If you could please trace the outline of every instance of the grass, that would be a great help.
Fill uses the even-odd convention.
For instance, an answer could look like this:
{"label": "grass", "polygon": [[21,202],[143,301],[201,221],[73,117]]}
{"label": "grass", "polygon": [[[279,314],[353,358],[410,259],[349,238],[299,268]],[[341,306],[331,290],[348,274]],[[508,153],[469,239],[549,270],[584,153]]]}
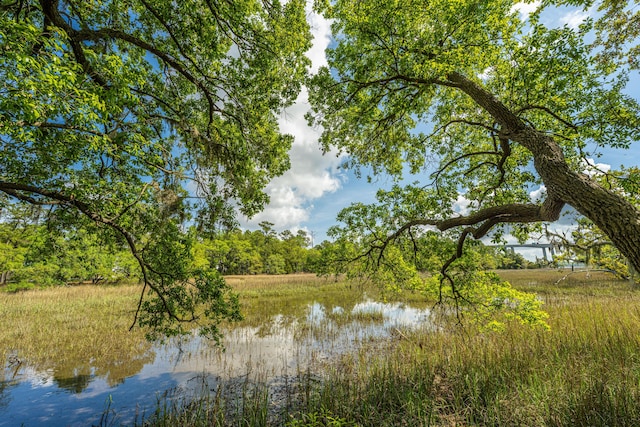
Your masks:
{"label": "grass", "polygon": [[598,275],[567,278],[562,284],[554,285],[558,272],[517,271],[503,274],[516,286],[545,292],[551,331],[533,329],[512,323],[504,333],[479,333],[468,327],[449,333],[423,331],[400,336],[383,351],[364,348],[354,355],[347,355],[330,369],[326,379],[305,404],[305,412],[317,413],[322,410],[361,426],[431,425],[534,426],[640,426],[640,296],[631,291],[628,284]]}
{"label": "grass", "polygon": [[342,325],[356,321],[356,322],[365,323],[370,322],[375,323],[382,322],[384,318],[383,312],[379,310],[368,311],[360,310],[355,312],[351,311],[340,310],[340,311],[329,313],[328,317],[339,325]]}
{"label": "grass", "polygon": [[[82,375],[84,370],[89,371],[89,365],[104,366],[114,384],[138,371],[149,359],[147,352],[152,345],[144,339],[144,331],[137,327],[129,332],[140,293],[140,286],[129,285],[107,286],[78,285],[36,289],[14,293],[0,292],[0,318],[4,324],[0,331],[0,360],[16,359],[43,370],[55,367],[63,376],[78,371],[74,376]],[[338,301],[348,287],[343,283],[336,283],[307,274],[284,276],[231,276],[227,279],[233,288],[240,293],[243,312],[249,314],[243,324],[260,324],[276,312],[288,311],[291,316],[298,315],[304,311],[306,305],[300,302],[305,301],[311,296],[325,301],[332,298]],[[354,290],[348,296],[355,299],[359,291]],[[93,372],[103,376],[104,372]]]}
{"label": "grass", "polygon": [[[242,310],[246,317],[239,325],[244,326],[259,326],[268,322],[274,314],[280,314],[286,319],[292,320],[304,317],[306,313],[308,304],[316,302],[324,306],[327,312],[336,320],[348,321],[353,318],[351,312],[354,306],[366,296],[379,296],[380,290],[362,285],[352,284],[342,281],[336,281],[332,278],[324,278],[309,274],[291,274],[293,275],[275,276],[262,275],[252,276],[226,276],[227,283],[240,295]],[[367,314],[359,314],[362,320],[376,320],[382,318],[380,313]],[[342,312],[350,314],[342,316],[333,313],[334,307],[339,307]],[[411,298],[411,294],[394,296],[401,299]]]}
{"label": "grass", "polygon": [[[108,378],[109,384],[116,384],[125,378],[138,372],[153,356],[147,353],[151,345],[144,338],[144,332],[137,328],[128,333],[140,288],[133,286],[85,286],[47,288],[16,293],[0,293],[0,317],[4,323],[0,335],[0,360],[13,359],[41,369],[54,369],[56,377],[62,379],[94,374]],[[91,367],[100,367],[95,370]]]}
{"label": "grass", "polygon": [[[287,409],[276,422],[269,411],[271,397],[266,389],[249,384],[232,400],[218,389],[203,396],[201,400],[159,404],[155,415],[139,424],[189,426],[222,425],[355,426],[629,426],[640,425],[640,294],[609,274],[543,270],[500,271],[516,288],[538,293],[546,303],[551,330],[532,329],[513,322],[503,333],[479,332],[470,325],[447,328],[445,332],[432,330],[404,331],[385,341],[365,342],[363,347],[327,364],[321,381],[312,380],[310,373],[300,373],[300,386],[289,389]],[[5,324],[0,334],[0,348],[6,361],[8,352],[45,367],[66,359],[72,365],[89,368],[89,358],[102,358],[114,379],[138,372],[147,357],[148,344],[142,339],[143,331],[127,332],[139,287],[102,287],[80,286],[0,295],[0,315]],[[227,280],[240,294],[247,325],[258,325],[277,311],[292,318],[303,315],[307,302],[320,301],[329,315],[335,305],[345,309],[332,315],[339,323],[357,300],[372,290],[305,275],[301,276],[231,277]],[[378,313],[364,314],[360,321],[378,321]]]}

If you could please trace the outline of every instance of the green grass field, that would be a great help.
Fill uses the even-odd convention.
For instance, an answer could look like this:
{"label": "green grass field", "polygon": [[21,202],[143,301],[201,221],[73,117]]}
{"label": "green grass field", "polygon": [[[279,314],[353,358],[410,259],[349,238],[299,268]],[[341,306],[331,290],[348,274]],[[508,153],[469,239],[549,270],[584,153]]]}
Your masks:
{"label": "green grass field", "polygon": [[[512,324],[502,333],[479,333],[468,326],[448,332],[423,332],[400,336],[395,342],[387,343],[385,352],[364,349],[354,356],[346,356],[329,369],[327,380],[317,388],[306,403],[305,412],[320,415],[328,413],[349,425],[372,426],[476,426],[640,426],[640,294],[631,290],[630,285],[602,273],[578,273],[567,276],[567,272],[523,270],[499,273],[516,287],[538,293],[547,302],[545,307],[549,314],[550,331]],[[310,418],[301,414],[302,421]]]}
{"label": "green grass field", "polygon": [[[470,325],[454,326],[437,331],[398,332],[392,340],[374,341],[328,364],[321,380],[303,384],[304,392],[291,396],[293,404],[278,422],[294,426],[472,426],[640,426],[640,293],[608,274],[536,270],[500,271],[516,288],[537,293],[544,301],[551,330],[533,329],[516,323],[507,325],[505,332],[480,332]],[[128,286],[79,286],[29,291],[15,294],[0,293],[0,318],[4,319],[0,339],[3,361],[13,354],[34,365],[45,368],[68,358],[68,366],[89,367],[89,358],[102,357],[114,381],[136,372],[144,362],[149,345],[138,328],[128,333],[140,288]],[[298,315],[307,300],[336,301],[348,306],[370,289],[305,275],[228,277],[228,282],[240,293],[247,324],[256,325],[275,311],[289,310],[292,317]],[[222,396],[208,396],[185,407],[161,407],[153,422],[158,425],[268,425],[269,396],[264,393],[250,393],[231,419]]]}

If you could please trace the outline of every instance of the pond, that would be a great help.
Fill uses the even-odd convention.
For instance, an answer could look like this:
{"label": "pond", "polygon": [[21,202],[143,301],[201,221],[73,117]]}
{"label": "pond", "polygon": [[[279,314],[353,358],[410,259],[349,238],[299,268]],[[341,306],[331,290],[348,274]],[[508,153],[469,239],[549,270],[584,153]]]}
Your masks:
{"label": "pond", "polygon": [[337,305],[325,305],[318,302],[306,303],[302,317],[276,313],[258,326],[241,326],[225,331],[224,350],[197,336],[187,339],[173,340],[163,344],[158,343],[122,361],[125,374],[116,375],[114,370],[98,366],[58,366],[52,369],[43,370],[21,363],[17,356],[11,356],[6,362],[3,376],[0,380],[0,426],[82,426],[100,424],[103,414],[110,414],[110,424],[131,424],[151,414],[164,399],[188,399],[204,390],[215,391],[225,383],[225,393],[234,393],[228,384],[236,384],[236,397],[241,395],[242,383],[259,382],[268,385],[271,404],[278,406],[282,390],[302,372],[314,371],[341,354],[356,350],[362,342],[389,337],[402,330],[429,326],[429,310],[398,303],[384,303],[366,299],[347,308]]}

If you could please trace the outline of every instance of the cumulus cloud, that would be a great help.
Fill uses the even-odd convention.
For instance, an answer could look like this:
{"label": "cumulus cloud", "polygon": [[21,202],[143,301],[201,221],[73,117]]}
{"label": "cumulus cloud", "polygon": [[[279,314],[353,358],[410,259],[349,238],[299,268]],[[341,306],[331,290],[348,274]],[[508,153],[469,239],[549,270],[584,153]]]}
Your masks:
{"label": "cumulus cloud", "polygon": [[312,2],[307,2],[307,19],[310,26],[313,37],[313,44],[307,54],[307,56],[312,60],[311,71],[313,73],[317,72],[320,67],[327,65],[325,50],[331,41],[331,21],[316,13],[312,9]]}
{"label": "cumulus cloud", "polygon": [[546,187],[545,185],[541,185],[538,189],[530,192],[529,195],[532,201],[533,202],[537,202],[542,200],[542,199],[546,194]]}
{"label": "cumulus cloud", "polygon": [[511,8],[511,13],[519,12],[522,20],[524,21],[527,20],[530,14],[536,11],[537,8],[541,5],[541,1],[538,0],[530,2],[521,2],[514,4]]}
{"label": "cumulus cloud", "polygon": [[[302,228],[299,224],[308,220],[313,206],[312,201],[326,194],[337,191],[341,187],[342,177],[337,170],[341,159],[333,153],[322,154],[318,144],[321,129],[313,129],[309,127],[304,116],[309,109],[308,92],[303,89],[295,103],[281,114],[279,122],[282,132],[293,135],[295,140],[290,152],[291,166],[290,170],[270,183],[266,190],[270,197],[270,202],[263,212],[242,222],[242,226],[254,228],[262,221],[272,222],[278,230],[286,229],[295,230]],[[312,11],[310,2],[307,9],[307,15],[313,37],[313,45],[306,55],[312,60],[311,72],[315,72],[321,67],[327,65],[325,50],[331,40],[330,22]]]}
{"label": "cumulus cloud", "polygon": [[278,229],[289,229],[294,228],[302,222],[307,220],[309,216],[308,212],[303,205],[304,201],[292,188],[285,185],[272,185],[267,189],[271,199],[269,204],[266,209],[248,221],[246,225],[256,225],[263,221],[268,221],[274,223]]}
{"label": "cumulus cloud", "polygon": [[584,167],[583,171],[586,175],[593,176],[609,172],[611,169],[611,165],[603,163],[596,163],[593,158],[588,158],[583,160]]}
{"label": "cumulus cloud", "polygon": [[571,11],[564,15],[560,17],[561,24],[566,25],[570,28],[574,29],[578,29],[579,26],[587,19],[591,16],[592,10],[593,8],[584,11],[579,9]]}

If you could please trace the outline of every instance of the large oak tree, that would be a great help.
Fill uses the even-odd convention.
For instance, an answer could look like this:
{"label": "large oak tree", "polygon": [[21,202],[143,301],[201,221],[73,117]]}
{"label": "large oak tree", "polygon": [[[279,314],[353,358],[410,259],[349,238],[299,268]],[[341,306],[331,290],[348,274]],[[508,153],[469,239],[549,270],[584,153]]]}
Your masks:
{"label": "large oak tree", "polygon": [[[633,58],[638,27],[625,32],[621,22],[637,22],[638,14],[625,2],[603,2],[600,21],[586,20],[578,27],[543,25],[546,2],[526,21],[518,12],[514,1],[436,0],[382,0],[378,1],[338,0],[324,5],[325,13],[334,20],[335,45],[328,50],[329,66],[318,73],[312,81],[310,122],[324,127],[321,143],[326,150],[336,147],[349,155],[346,165],[360,170],[364,165],[373,175],[383,172],[399,178],[408,171],[435,170],[426,181],[379,192],[376,205],[354,204],[339,215],[343,225],[334,231],[344,236],[357,236],[365,248],[361,258],[368,257],[379,265],[388,247],[400,241],[417,242],[424,229],[437,229],[456,237],[459,244],[441,270],[443,282],[456,286],[447,271],[462,255],[467,241],[506,231],[505,226],[522,237],[537,224],[555,222],[566,207],[571,207],[595,224],[636,268],[640,268],[640,212],[637,208],[638,181],[637,168],[609,177],[616,185],[602,186],[586,170],[593,159],[608,148],[630,149],[640,134],[640,109],[636,101],[623,91],[638,62]],[[461,200],[469,203],[465,212],[454,208]],[[542,197],[532,200],[531,191],[544,189]],[[562,1],[589,6],[592,2]]]}
{"label": "large oak tree", "polygon": [[238,318],[237,303],[220,278],[191,269],[189,237],[181,227],[194,211],[206,223],[231,221],[236,208],[249,215],[261,209],[267,198],[263,191],[267,181],[288,169],[291,137],[280,133],[277,122],[280,111],[297,97],[309,61],[304,54],[311,44],[303,1],[217,0],[156,1],[152,0],[0,0],[0,207],[6,215],[11,204],[23,203],[45,207],[40,211],[51,229],[89,228],[129,248],[139,265],[145,288],[137,311],[138,322],[168,334],[186,332],[185,322],[198,321],[203,331],[217,335],[216,324],[223,318]]}

